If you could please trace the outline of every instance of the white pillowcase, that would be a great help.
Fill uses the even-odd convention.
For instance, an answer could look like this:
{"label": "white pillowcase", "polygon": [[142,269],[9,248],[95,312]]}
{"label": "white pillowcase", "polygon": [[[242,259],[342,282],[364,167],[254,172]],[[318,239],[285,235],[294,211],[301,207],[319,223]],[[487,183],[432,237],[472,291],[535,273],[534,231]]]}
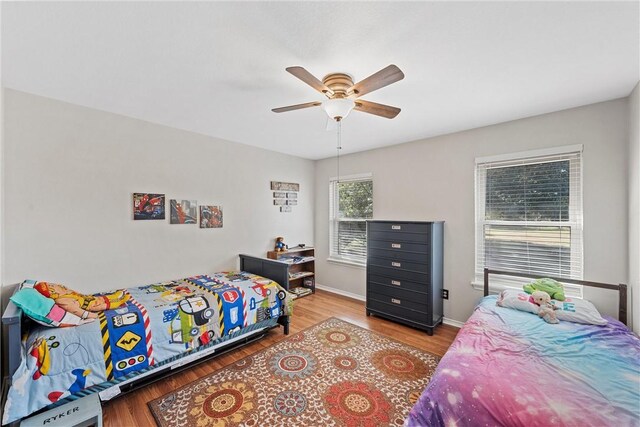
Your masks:
{"label": "white pillowcase", "polygon": [[504,289],[499,295],[496,304],[499,306],[537,314],[539,309],[538,305],[534,304],[532,299],[530,299],[530,295],[523,291],[519,291],[515,289]]}
{"label": "white pillowcase", "polygon": [[[604,325],[608,323],[600,314],[593,304],[586,300],[568,297],[563,301],[551,300],[551,303],[557,308],[555,311],[556,317],[560,320],[583,324]],[[498,306],[515,309],[536,314],[537,314],[540,307],[533,303],[530,295],[522,291],[515,289],[506,289],[501,292],[497,301]]]}
{"label": "white pillowcase", "polygon": [[564,301],[551,300],[557,309],[555,311],[556,317],[560,320],[573,322],[577,323],[599,325],[604,325],[608,323],[600,314],[594,305],[587,300],[567,297]]}

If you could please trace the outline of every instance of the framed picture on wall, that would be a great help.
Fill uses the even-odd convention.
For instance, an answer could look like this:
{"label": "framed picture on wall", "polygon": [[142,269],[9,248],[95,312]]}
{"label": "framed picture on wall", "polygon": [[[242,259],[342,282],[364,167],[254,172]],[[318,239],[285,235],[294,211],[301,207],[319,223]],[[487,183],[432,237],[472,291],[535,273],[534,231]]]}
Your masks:
{"label": "framed picture on wall", "polygon": [[292,183],[275,181],[271,181],[271,190],[280,191],[293,191],[297,192],[300,191],[300,185],[297,183]]}
{"label": "framed picture on wall", "polygon": [[200,228],[223,228],[223,215],[222,206],[204,206],[200,205]]}
{"label": "framed picture on wall", "polygon": [[165,220],[165,194],[145,193],[133,193],[133,206],[134,220]]}
{"label": "framed picture on wall", "polygon": [[197,200],[180,200],[170,199],[170,224],[197,224]]}

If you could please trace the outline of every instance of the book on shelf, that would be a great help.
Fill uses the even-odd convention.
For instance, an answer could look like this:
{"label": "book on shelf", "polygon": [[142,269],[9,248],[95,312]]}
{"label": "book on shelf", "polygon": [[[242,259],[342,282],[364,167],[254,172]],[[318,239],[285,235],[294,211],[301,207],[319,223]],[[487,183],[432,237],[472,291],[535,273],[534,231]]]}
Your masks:
{"label": "book on shelf", "polygon": [[302,256],[290,254],[284,254],[280,256],[279,255],[278,261],[283,262],[290,264],[296,264],[303,263],[316,260],[313,256]]}
{"label": "book on shelf", "polygon": [[296,287],[289,290],[291,293],[298,297],[310,294],[311,293],[312,293],[311,289],[300,287]]}
{"label": "book on shelf", "polygon": [[307,276],[312,274],[312,272],[306,271],[300,271],[298,272],[289,272],[289,279],[296,279],[302,277]]}

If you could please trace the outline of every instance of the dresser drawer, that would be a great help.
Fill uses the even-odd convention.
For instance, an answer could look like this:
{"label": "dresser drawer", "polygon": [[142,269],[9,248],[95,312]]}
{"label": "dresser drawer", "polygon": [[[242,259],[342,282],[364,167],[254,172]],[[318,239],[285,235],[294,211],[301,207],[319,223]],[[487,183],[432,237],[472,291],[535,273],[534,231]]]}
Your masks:
{"label": "dresser drawer", "polygon": [[390,305],[423,312],[427,313],[428,305],[426,300],[424,297],[418,300],[414,297],[401,298],[396,296],[386,295],[381,293],[369,291],[368,294],[369,299],[378,301],[383,302]]}
{"label": "dresser drawer", "polygon": [[430,283],[430,278],[429,274],[404,270],[402,270],[395,268],[389,268],[374,266],[369,263],[367,267],[367,272],[370,274],[378,275],[392,278],[396,280],[407,280],[418,283]]}
{"label": "dresser drawer", "polygon": [[367,309],[375,310],[390,315],[400,318],[426,325],[429,324],[429,318],[428,314],[422,311],[415,311],[401,305],[380,301],[373,299],[369,299],[367,302]]}
{"label": "dresser drawer", "polygon": [[420,283],[402,279],[390,277],[387,277],[375,274],[369,274],[368,279],[369,286],[378,285],[383,285],[399,289],[403,289],[426,293],[430,293],[430,285],[427,283]]}
{"label": "dresser drawer", "polygon": [[430,223],[415,223],[393,222],[369,222],[368,226],[371,231],[387,231],[397,233],[397,232],[410,233],[428,233],[430,230]]}
{"label": "dresser drawer", "polygon": [[429,266],[426,262],[420,263],[388,259],[368,256],[368,263],[372,265],[377,266],[401,270],[406,270],[424,273],[429,273]]}
{"label": "dresser drawer", "polygon": [[403,242],[398,240],[393,240],[389,241],[383,240],[370,240],[368,243],[370,249],[380,249],[412,252],[426,254],[430,254],[430,246],[427,241],[426,244],[412,243]]}
{"label": "dresser drawer", "polygon": [[428,263],[428,255],[423,253],[416,253],[408,252],[397,250],[387,250],[371,248],[368,251],[368,255],[374,257],[379,258],[383,258],[395,260],[406,261],[417,263]]}
{"label": "dresser drawer", "polygon": [[428,234],[412,233],[399,232],[383,231],[368,231],[368,240],[380,240],[392,242],[397,242],[418,243],[425,244],[428,240]]}
{"label": "dresser drawer", "polygon": [[[367,287],[367,292],[383,295],[403,301],[411,301],[422,304],[428,304],[428,295],[425,293],[420,293],[413,290],[404,289],[370,282]],[[427,290],[427,288],[423,288],[423,292]]]}

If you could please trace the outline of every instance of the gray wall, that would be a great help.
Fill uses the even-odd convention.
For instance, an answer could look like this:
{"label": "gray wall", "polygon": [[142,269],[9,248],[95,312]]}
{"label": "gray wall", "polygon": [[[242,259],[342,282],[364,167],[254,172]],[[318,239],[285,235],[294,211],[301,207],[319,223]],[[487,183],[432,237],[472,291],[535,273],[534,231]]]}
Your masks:
{"label": "gray wall", "polygon": [[[288,242],[313,242],[314,162],[58,101],[5,89],[5,219],[7,226],[4,236],[5,259],[3,281],[5,285],[28,278],[63,282],[80,291],[90,292],[236,268],[239,252],[261,255],[272,248],[275,236],[284,235]],[[166,221],[133,221],[132,216],[132,192],[164,192],[168,198],[196,199],[198,204],[223,205],[224,227],[220,229],[200,229],[195,225],[171,225]],[[273,205],[270,179],[300,183],[299,205],[290,213],[282,213]]]}
{"label": "gray wall", "polygon": [[640,114],[640,92],[640,82],[635,87],[628,99],[629,105],[629,150],[628,154],[629,166],[629,177],[628,192],[629,202],[628,220],[629,242],[629,271],[628,278],[631,289],[631,299],[633,306],[633,330],[640,334],[640,132],[639,128]]}
{"label": "gray wall", "polygon": [[[444,286],[450,290],[450,297],[444,307],[445,317],[464,322],[482,293],[473,289],[470,284],[474,277],[474,161],[476,157],[576,144],[584,145],[584,278],[615,283],[627,281],[627,119],[627,99],[621,99],[490,126],[405,144],[358,153],[341,157],[341,175],[373,172],[374,188],[374,218],[402,220],[445,220]],[[361,296],[365,295],[365,269],[328,262],[328,198],[329,178],[336,175],[336,159],[330,158],[316,162],[316,204],[315,229],[317,253],[316,269],[318,283]],[[616,295],[591,295],[605,312],[614,313]],[[343,147],[348,147],[350,140],[343,138]]]}

